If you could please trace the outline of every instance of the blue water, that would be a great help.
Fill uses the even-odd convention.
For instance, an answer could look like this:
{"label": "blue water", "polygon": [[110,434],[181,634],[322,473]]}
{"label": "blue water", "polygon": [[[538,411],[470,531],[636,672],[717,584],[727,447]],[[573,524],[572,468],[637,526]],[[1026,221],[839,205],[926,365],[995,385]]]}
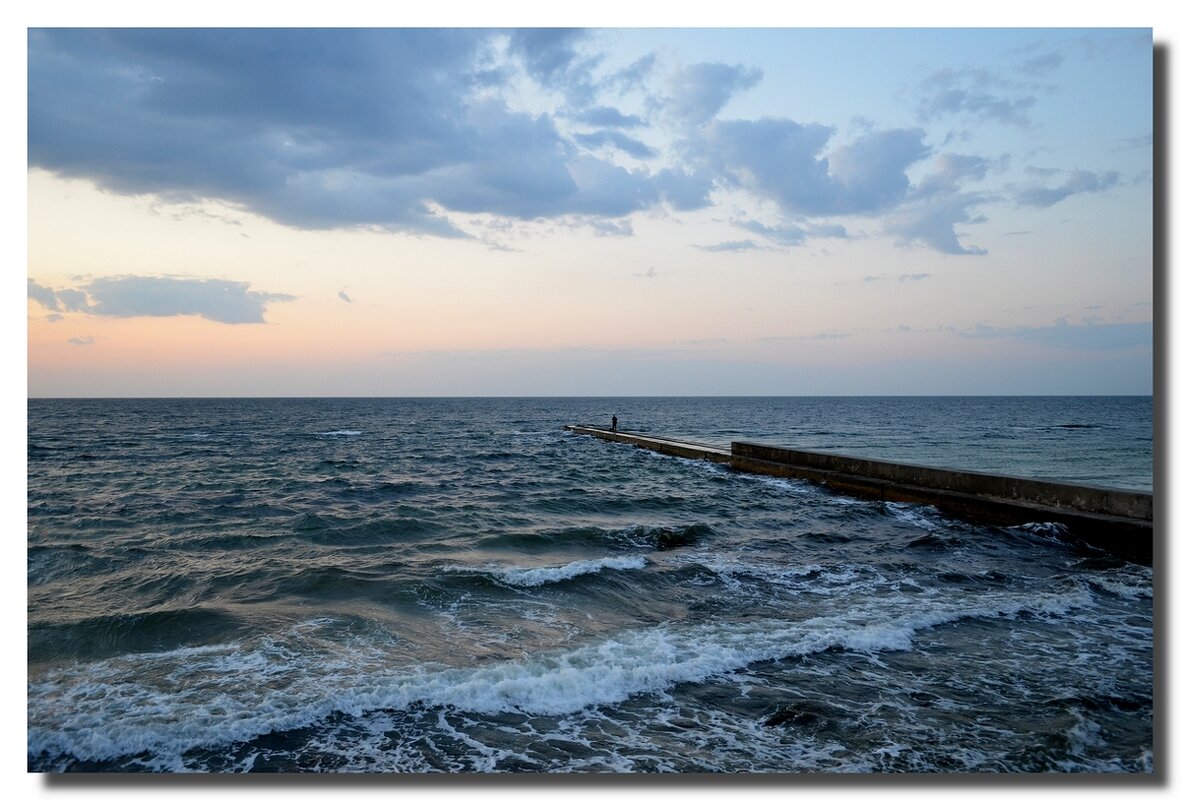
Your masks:
{"label": "blue water", "polygon": [[1062,527],[1037,522],[1005,529],[949,519],[930,507],[852,499],[803,482],[747,475],[564,432],[564,423],[604,424],[617,413],[622,428],[721,444],[742,439],[903,461],[1149,490],[1153,487],[1151,398],[895,398],[623,399],[30,400],[28,427],[28,767],[34,771],[624,772],[1144,772],[1153,770],[1153,570],[1081,545]]}

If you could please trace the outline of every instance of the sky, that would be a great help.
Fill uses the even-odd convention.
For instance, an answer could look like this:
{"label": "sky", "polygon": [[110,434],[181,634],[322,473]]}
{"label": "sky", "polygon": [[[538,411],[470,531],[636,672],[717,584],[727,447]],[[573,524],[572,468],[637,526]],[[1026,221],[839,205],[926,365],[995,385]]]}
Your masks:
{"label": "sky", "polygon": [[[421,4],[375,17],[372,3],[342,0],[293,16],[215,0],[187,7],[63,2],[23,7],[24,23],[4,27],[8,108],[24,110],[10,127],[8,247],[10,304],[26,284],[26,321],[10,309],[9,387],[26,384],[27,396],[102,396],[1152,393],[1167,354],[1152,352],[1154,308],[1164,333],[1168,298],[1154,296],[1152,259],[1153,169],[1152,43],[1175,64],[1173,17],[1151,0],[1073,8],[1000,0],[988,4],[831,2],[805,7],[730,0],[724,7],[682,6],[673,14],[602,0],[588,12],[554,4]],[[14,390],[5,409],[18,443],[9,449],[3,506],[14,529],[24,524],[24,406]],[[496,30],[278,35],[264,29],[274,25],[497,26]],[[41,28],[158,25],[252,26],[250,36],[50,31]],[[52,786],[26,773],[26,795],[103,794],[104,788]],[[587,25],[603,26],[581,34],[514,33],[502,25]],[[23,773],[24,731],[5,727],[12,774]],[[13,553],[8,610],[22,608],[23,556]],[[6,720],[23,721],[26,694],[10,681]],[[24,615],[11,614],[7,639],[23,642]],[[256,797],[260,789],[222,787],[219,796]],[[879,793],[922,791],[906,784]]]}
{"label": "sky", "polygon": [[66,29],[32,26],[27,33],[27,376],[29,396],[350,396],[1149,394],[1153,392],[1153,34],[1150,28],[660,28]]}

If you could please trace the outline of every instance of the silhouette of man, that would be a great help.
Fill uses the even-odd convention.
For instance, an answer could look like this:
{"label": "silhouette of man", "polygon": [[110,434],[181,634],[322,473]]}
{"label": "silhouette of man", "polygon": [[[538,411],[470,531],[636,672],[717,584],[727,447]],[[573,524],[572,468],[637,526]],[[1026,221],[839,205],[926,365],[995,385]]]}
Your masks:
{"label": "silhouette of man", "polygon": [[613,432],[617,431],[617,427],[618,419],[614,414],[611,419],[611,431]]}

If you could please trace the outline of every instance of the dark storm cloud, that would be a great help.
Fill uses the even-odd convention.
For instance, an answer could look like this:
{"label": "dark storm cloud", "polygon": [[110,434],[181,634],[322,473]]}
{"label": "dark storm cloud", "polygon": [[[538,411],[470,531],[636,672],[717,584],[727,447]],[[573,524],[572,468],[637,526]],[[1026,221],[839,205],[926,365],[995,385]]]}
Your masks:
{"label": "dark storm cloud", "polygon": [[230,324],[263,323],[265,310],[269,303],[295,300],[291,295],[251,291],[249,283],[216,279],[197,279],[166,277],[117,276],[97,278],[81,288],[56,290],[41,287],[30,281],[30,297],[50,309],[62,309],[95,315],[121,317],[155,317],[185,315],[197,315],[213,321]]}

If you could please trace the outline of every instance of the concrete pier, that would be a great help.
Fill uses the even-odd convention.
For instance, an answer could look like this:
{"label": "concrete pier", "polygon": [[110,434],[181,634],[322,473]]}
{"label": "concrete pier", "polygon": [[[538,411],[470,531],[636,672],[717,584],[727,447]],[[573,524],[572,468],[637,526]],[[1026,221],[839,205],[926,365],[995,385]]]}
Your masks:
{"label": "concrete pier", "polygon": [[820,452],[797,450],[746,442],[733,442],[728,450],[714,446],[569,424],[565,429],[682,458],[702,459],[727,465],[733,470],[814,481],[836,491],[873,499],[921,503],[935,506],[948,514],[970,520],[1007,525],[1035,522],[1063,523],[1073,535],[1090,544],[1140,562],[1151,563],[1153,546],[1153,497],[1151,493],[889,462]]}

